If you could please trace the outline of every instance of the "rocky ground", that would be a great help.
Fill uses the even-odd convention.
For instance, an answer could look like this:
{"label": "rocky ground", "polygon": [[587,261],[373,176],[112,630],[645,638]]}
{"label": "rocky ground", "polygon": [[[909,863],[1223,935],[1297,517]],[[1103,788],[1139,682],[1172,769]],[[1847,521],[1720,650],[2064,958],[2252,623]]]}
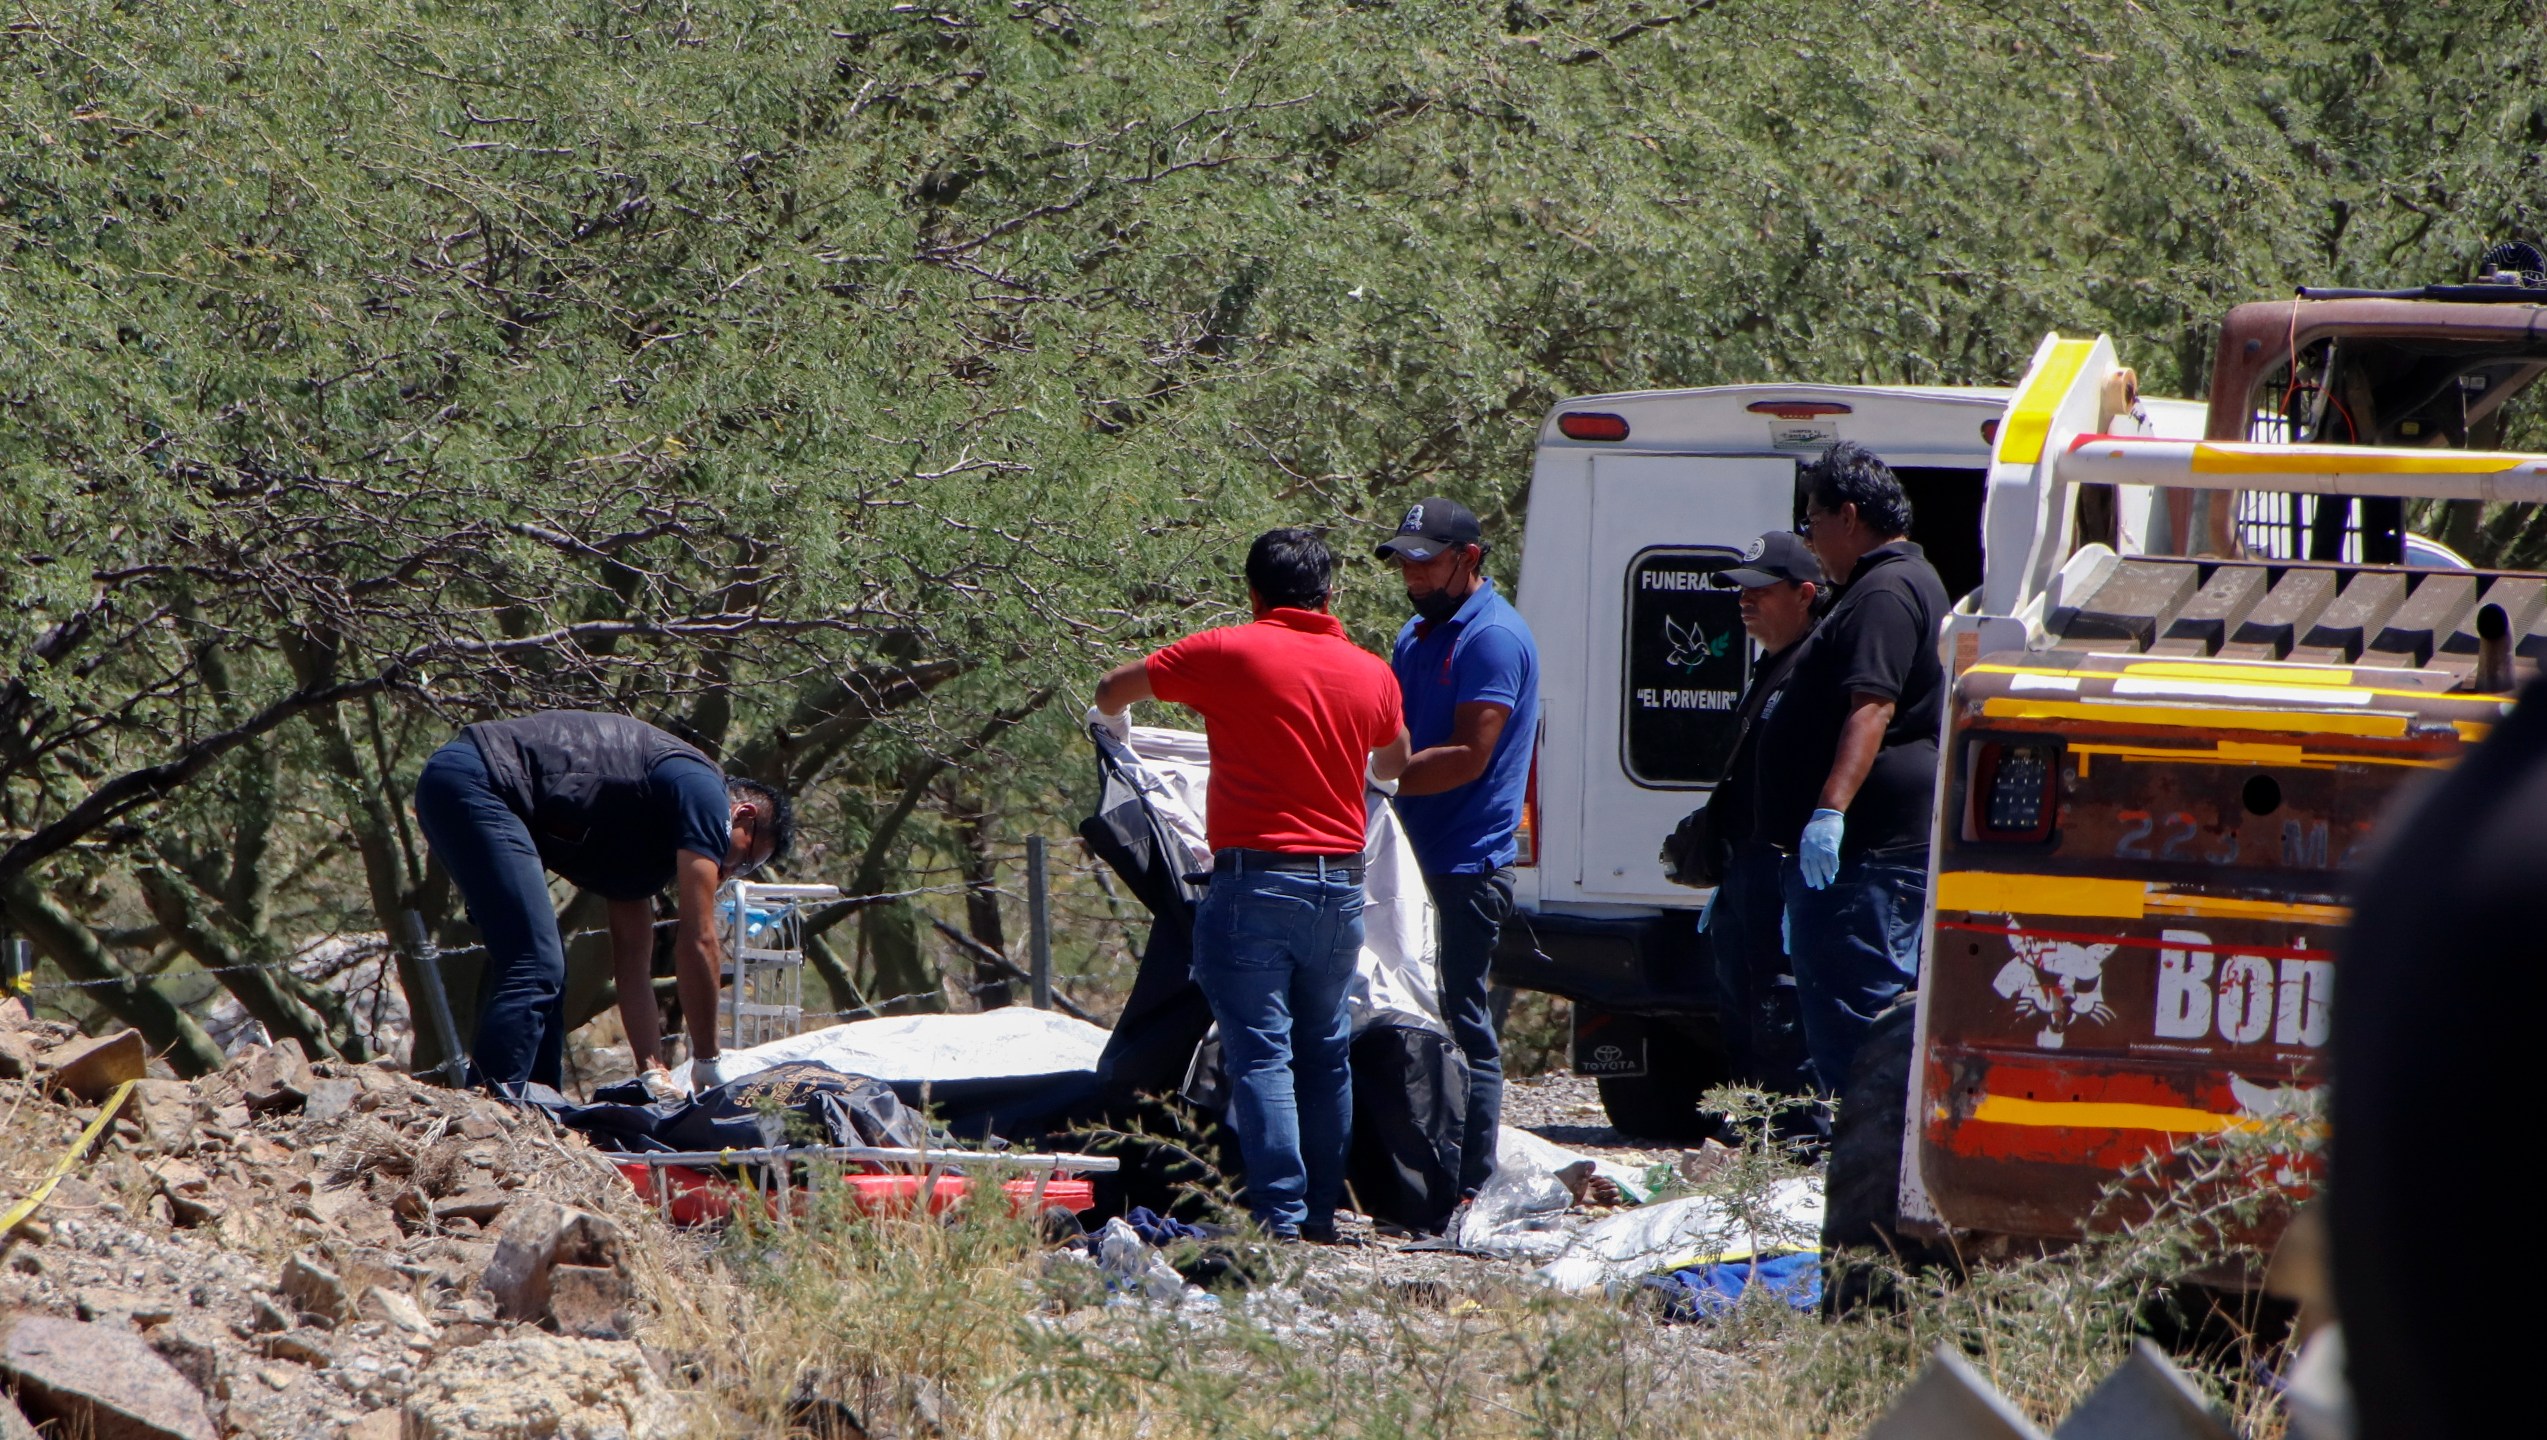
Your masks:
{"label": "rocky ground", "polygon": [[[63,1178],[0,1242],[0,1373],[17,1404],[0,1403],[0,1440],[22,1433],[20,1418],[103,1440],[212,1440],[233,1435],[295,1440],[451,1440],[484,1436],[633,1437],[673,1435],[703,1413],[683,1406],[673,1364],[634,1339],[665,1287],[705,1273],[707,1245],[667,1229],[581,1137],[480,1096],[425,1085],[384,1066],[308,1062],[292,1044],[242,1049],[222,1072],[188,1083],[146,1058],[135,1033],[90,1040],[59,1024],[32,1020],[16,1002],[0,1003],[0,1199],[30,1198],[57,1167]],[[1356,1246],[1298,1248],[1290,1266],[1309,1291],[1397,1296],[1424,1305],[1519,1285],[1527,1264],[1412,1248],[1355,1223]],[[1633,1144],[1607,1126],[1591,1082],[1560,1075],[1514,1082],[1507,1094],[1507,1120],[1559,1144],[1641,1170],[1685,1155]],[[85,1150],[79,1139],[124,1078],[134,1088]]]}
{"label": "rocky ground", "polygon": [[[579,1138],[475,1095],[433,1088],[381,1067],[309,1063],[292,1044],[241,1051],[224,1071],[194,1082],[145,1073],[104,1133],[0,1251],[0,1369],[26,1418],[101,1439],[229,1436],[450,1440],[463,1436],[633,1437],[668,1431],[676,1419],[657,1368],[631,1336],[675,1252],[620,1178]],[[0,1003],[0,1195],[26,1197],[76,1144],[118,1078],[144,1070],[137,1034],[92,1041]],[[0,1403],[0,1435],[19,1417]]]}

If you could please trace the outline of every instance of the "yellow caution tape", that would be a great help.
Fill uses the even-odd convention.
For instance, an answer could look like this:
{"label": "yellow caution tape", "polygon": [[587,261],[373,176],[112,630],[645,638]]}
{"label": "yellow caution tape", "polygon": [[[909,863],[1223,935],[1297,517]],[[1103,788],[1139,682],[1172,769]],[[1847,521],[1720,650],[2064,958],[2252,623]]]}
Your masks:
{"label": "yellow caution tape", "polygon": [[114,1118],[137,1082],[125,1081],[118,1085],[101,1106],[97,1115],[85,1128],[73,1145],[57,1160],[51,1170],[29,1195],[0,1215],[0,1240],[4,1238],[38,1208],[87,1153]]}

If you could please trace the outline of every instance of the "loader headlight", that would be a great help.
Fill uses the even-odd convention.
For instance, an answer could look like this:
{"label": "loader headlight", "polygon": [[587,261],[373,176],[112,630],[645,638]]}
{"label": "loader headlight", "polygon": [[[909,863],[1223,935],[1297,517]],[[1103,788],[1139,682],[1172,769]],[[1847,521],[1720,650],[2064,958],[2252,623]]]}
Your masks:
{"label": "loader headlight", "polygon": [[2058,816],[2057,785],[2061,747],[2056,740],[2029,738],[1972,741],[1969,795],[1965,827],[1967,839],[2000,842],[2038,842],[2050,837]]}

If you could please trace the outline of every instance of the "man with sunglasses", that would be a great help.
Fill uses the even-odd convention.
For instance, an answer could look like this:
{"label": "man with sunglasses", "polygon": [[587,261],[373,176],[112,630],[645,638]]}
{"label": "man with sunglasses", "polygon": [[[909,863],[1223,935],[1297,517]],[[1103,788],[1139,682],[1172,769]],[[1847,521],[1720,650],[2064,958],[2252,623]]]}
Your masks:
{"label": "man with sunglasses", "polygon": [[1763,719],[1758,751],[1758,835],[1788,854],[1781,874],[1787,947],[1794,966],[1801,1022],[1814,1071],[1826,1092],[1843,1089],[1857,1049],[1877,1016],[1916,981],[1944,686],[1937,639],[1950,604],[1940,577],[1907,535],[1912,519],[1910,502],[1890,467],[1853,442],[1842,442],[1801,470],[1806,522],[1798,531],[1842,592],[1828,615],[1798,649],[1779,703]]}
{"label": "man with sunglasses", "polygon": [[715,894],[723,883],[786,855],[794,821],[787,799],[761,782],[727,776],[696,747],[631,717],[596,712],[556,711],[470,725],[429,759],[416,787],[415,811],[433,852],[452,876],[487,947],[472,1052],[474,1082],[508,1094],[528,1082],[556,1088],[562,1083],[564,947],[545,879],[549,872],[607,899],[618,1003],[640,1078],[659,1099],[679,1093],[661,1058],[660,1015],[652,987],[654,896],[674,884],[679,917],[673,959],[698,1090],[720,1083],[716,1023],[722,955],[715,922]]}

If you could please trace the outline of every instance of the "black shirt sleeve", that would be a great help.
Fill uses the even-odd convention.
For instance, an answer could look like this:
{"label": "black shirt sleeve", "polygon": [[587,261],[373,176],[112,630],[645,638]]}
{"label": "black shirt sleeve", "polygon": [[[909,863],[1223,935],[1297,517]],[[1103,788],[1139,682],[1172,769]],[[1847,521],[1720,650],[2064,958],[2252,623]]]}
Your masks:
{"label": "black shirt sleeve", "polygon": [[1842,695],[1872,694],[1897,703],[1905,691],[1912,668],[1923,651],[1935,645],[1934,638],[1907,598],[1888,589],[1866,594],[1847,616],[1847,630],[1841,638],[1845,648],[1839,669]]}
{"label": "black shirt sleeve", "polygon": [[675,811],[674,833],[676,848],[723,861],[731,841],[731,808],[722,776],[707,766],[686,756],[676,756],[657,763],[653,778],[668,788]]}

